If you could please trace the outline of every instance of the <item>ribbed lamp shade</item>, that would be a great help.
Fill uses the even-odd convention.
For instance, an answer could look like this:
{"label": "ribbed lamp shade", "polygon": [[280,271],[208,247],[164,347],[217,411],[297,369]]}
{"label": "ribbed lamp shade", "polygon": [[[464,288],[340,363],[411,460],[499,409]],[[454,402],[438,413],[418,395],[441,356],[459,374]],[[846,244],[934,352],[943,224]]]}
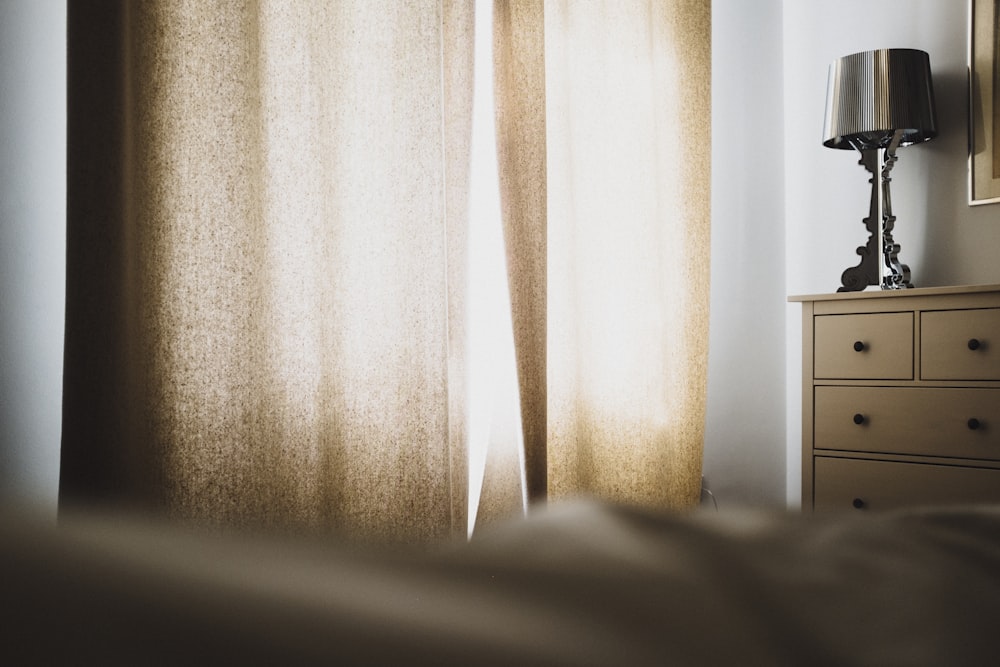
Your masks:
{"label": "ribbed lamp shade", "polygon": [[878,148],[887,146],[895,130],[903,130],[901,147],[929,140],[937,135],[933,91],[928,53],[913,49],[881,49],[853,54],[835,60],[830,66],[829,73],[823,145],[831,148],[844,149]]}

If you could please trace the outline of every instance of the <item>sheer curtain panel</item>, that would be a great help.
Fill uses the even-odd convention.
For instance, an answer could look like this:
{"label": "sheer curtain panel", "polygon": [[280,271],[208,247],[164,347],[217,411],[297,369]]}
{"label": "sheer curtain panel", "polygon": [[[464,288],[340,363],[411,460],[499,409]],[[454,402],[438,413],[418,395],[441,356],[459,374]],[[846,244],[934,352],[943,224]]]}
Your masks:
{"label": "sheer curtain panel", "polygon": [[464,3],[435,0],[323,2],[122,2],[69,6],[69,142],[68,297],[61,502],[128,502],[184,519],[245,525],[321,527],[368,538],[422,540],[465,530],[465,468],[462,378],[465,207],[472,56],[472,12]]}
{"label": "sheer curtain panel", "polygon": [[621,502],[672,508],[692,506],[699,498],[706,393],[710,218],[710,3],[705,0],[667,0],[639,2],[561,0],[545,3],[547,190],[547,448],[549,496],[589,493]]}

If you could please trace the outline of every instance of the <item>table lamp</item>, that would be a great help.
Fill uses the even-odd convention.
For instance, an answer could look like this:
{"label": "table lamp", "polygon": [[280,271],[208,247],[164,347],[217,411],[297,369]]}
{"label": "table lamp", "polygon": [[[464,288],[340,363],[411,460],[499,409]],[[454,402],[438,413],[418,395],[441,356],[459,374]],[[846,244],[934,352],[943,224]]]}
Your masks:
{"label": "table lamp", "polygon": [[829,148],[858,150],[861,155],[860,163],[870,173],[872,186],[869,215],[863,220],[870,234],[866,245],[856,248],[861,262],[843,272],[839,292],[864,290],[868,285],[879,285],[883,290],[911,288],[910,269],[898,259],[900,247],[891,237],[896,218],[892,215],[889,184],[889,174],[897,158],[896,149],[925,141],[937,136],[933,90],[928,53],[913,49],[881,49],[853,54],[835,60],[830,66],[829,73],[823,144]]}

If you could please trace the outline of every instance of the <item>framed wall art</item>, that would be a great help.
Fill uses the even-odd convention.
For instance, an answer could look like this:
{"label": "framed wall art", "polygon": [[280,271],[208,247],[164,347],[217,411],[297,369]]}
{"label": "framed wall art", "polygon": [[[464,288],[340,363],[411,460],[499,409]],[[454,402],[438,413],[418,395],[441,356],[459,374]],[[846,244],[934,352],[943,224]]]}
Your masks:
{"label": "framed wall art", "polygon": [[969,0],[969,89],[970,93],[969,144],[969,205],[1000,203],[1000,112],[1000,62],[1000,30],[998,24],[1000,13],[1000,0]]}

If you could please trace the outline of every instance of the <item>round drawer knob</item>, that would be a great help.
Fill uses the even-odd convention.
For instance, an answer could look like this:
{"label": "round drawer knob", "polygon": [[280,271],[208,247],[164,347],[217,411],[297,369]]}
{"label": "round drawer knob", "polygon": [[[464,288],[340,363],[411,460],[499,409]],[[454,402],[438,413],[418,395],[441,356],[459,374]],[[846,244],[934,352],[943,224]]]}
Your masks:
{"label": "round drawer knob", "polygon": [[853,421],[856,425],[860,425],[864,424],[866,420],[863,414],[859,413],[855,413],[853,417]]}
{"label": "round drawer knob", "polygon": [[974,418],[970,418],[967,423],[968,428],[971,430],[978,430],[982,425],[979,419]]}
{"label": "round drawer knob", "polygon": [[973,338],[968,341],[968,349],[973,351],[977,350],[981,347],[981,343],[977,338]]}
{"label": "round drawer knob", "polygon": [[860,341],[855,341],[853,345],[853,349],[857,352],[861,352],[861,351],[865,350],[866,346],[864,342]]}
{"label": "round drawer knob", "polygon": [[860,498],[854,498],[852,502],[852,506],[857,509],[861,509],[865,508],[866,504],[864,500]]}

